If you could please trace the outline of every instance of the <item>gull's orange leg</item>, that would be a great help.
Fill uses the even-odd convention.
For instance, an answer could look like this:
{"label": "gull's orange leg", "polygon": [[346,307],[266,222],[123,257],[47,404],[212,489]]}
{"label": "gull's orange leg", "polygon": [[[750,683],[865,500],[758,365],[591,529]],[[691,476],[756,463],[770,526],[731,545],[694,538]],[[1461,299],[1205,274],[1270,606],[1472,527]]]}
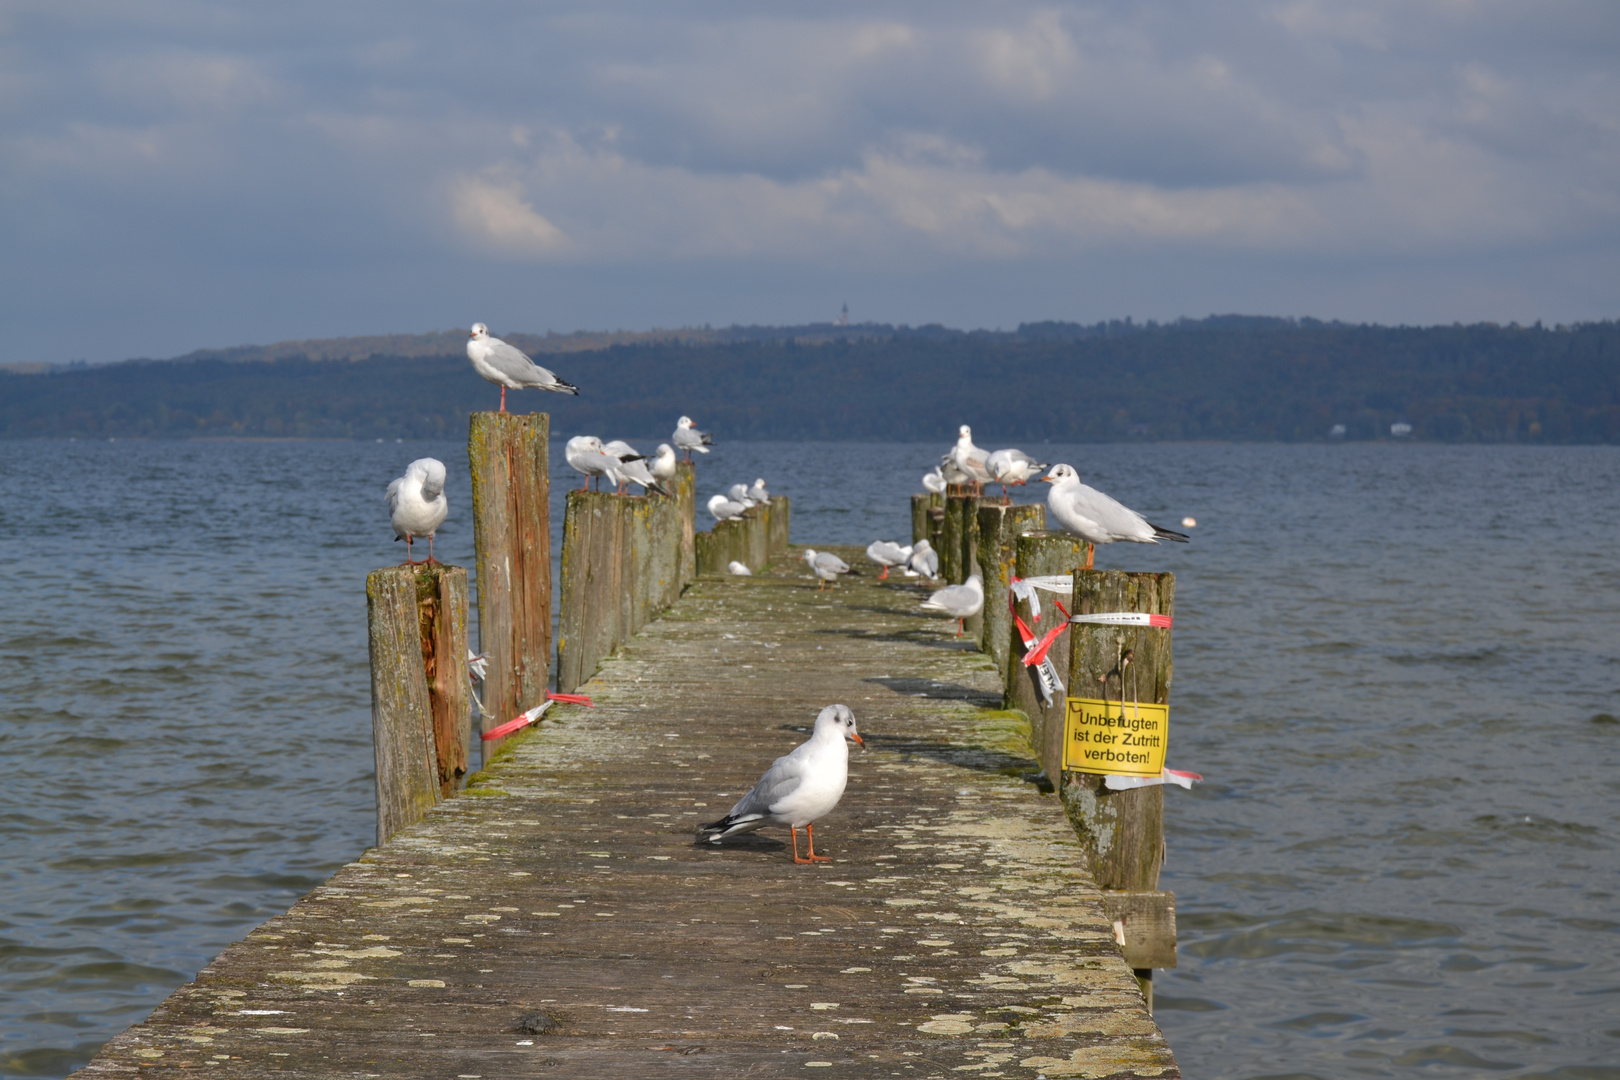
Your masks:
{"label": "gull's orange leg", "polygon": [[499,412],[506,412],[505,400],[506,388],[503,384],[501,387],[500,404]]}
{"label": "gull's orange leg", "polygon": [[807,824],[806,828],[808,840],[808,855],[805,859],[798,857],[796,841],[796,829],[792,829],[794,836],[794,850],[795,862],[801,864],[807,864],[832,861],[830,857],[816,855],[813,848],[813,824]]}
{"label": "gull's orange leg", "polygon": [[1093,564],[1095,553],[1095,545],[1088,544],[1087,555],[1086,561],[1082,569],[1089,570],[1093,569]]}

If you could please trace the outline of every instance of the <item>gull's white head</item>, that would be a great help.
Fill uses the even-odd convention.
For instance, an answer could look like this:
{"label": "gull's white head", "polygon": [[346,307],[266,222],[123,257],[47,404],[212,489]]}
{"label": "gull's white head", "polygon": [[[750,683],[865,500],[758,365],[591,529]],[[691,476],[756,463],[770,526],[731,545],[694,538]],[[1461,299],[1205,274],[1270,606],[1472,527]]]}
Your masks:
{"label": "gull's white head", "polygon": [[674,450],[668,443],[660,444],[657,449],[657,458],[662,459],[674,456]]}
{"label": "gull's white head", "polygon": [[846,705],[836,704],[822,708],[815,721],[815,733],[819,734],[829,729],[837,731],[842,737],[852,740],[864,749],[865,744],[857,729],[855,717]]}
{"label": "gull's white head", "polygon": [[470,332],[470,338],[477,340],[487,339],[489,337],[487,325],[480,322],[472,325]]}
{"label": "gull's white head", "polygon": [[913,549],[913,553],[925,553],[932,550],[931,543],[925,538],[917,541]]}
{"label": "gull's white head", "polygon": [[802,557],[805,561],[813,563],[817,553],[812,549],[807,549],[803,552]]}
{"label": "gull's white head", "polygon": [[1078,474],[1072,466],[1060,463],[1053,466],[1046,475],[1041,478],[1042,482],[1053,483],[1062,483],[1072,480],[1078,481]]}
{"label": "gull's white head", "polygon": [[959,431],[959,437],[962,439],[971,440],[972,435],[970,426],[965,424],[960,426]]}
{"label": "gull's white head", "polygon": [[688,416],[681,416],[677,423],[678,428],[688,428],[692,427],[694,422]]}
{"label": "gull's white head", "polygon": [[756,478],[754,483],[756,487],[765,488],[765,481],[761,478]]}

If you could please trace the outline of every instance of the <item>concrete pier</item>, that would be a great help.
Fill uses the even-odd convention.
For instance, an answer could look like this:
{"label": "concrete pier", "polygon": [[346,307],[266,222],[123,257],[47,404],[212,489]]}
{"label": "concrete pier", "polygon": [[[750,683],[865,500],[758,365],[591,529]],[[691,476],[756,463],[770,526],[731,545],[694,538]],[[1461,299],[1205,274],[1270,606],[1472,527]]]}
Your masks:
{"label": "concrete pier", "polygon": [[[619,648],[583,686],[598,707],[555,706],[542,725],[510,739],[469,785],[223,954],[76,1075],[87,1078],[181,1075],[427,1077],[805,1076],[987,1077],[1179,1077],[1179,1068],[1150,1015],[1060,802],[1022,779],[1036,768],[1022,717],[1001,711],[1001,674],[946,622],[918,615],[920,588],[863,577],[821,593],[791,550],[747,578],[700,577],[668,611]],[[853,752],[848,792],[815,834],[831,864],[794,866],[779,829],[719,846],[693,843],[695,825],[719,817],[773,759],[801,741],[818,708],[835,701],[851,706],[872,749]]]}

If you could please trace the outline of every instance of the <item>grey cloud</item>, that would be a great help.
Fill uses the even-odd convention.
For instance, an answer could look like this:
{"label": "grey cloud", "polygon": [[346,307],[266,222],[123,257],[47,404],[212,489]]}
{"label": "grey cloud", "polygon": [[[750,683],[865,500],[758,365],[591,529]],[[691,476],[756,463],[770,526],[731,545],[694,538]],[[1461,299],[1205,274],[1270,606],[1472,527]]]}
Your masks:
{"label": "grey cloud", "polygon": [[[1620,220],[1619,92],[1613,62],[1620,24],[1612,4],[1275,0],[1271,2],[1092,4],[879,3],[808,6],[380,3],[227,5],[155,0],[144,5],[12,3],[0,10],[0,226],[10,238],[0,275],[12,288],[0,305],[25,350],[35,312],[46,312],[99,357],[146,351],[130,297],[180,310],[212,297],[219,340],[172,339],[174,350],[268,334],[305,335],[307,313],[380,331],[421,316],[421,291],[443,293],[447,320],[484,293],[519,298],[570,266],[594,282],[677,268],[681,284],[570,302],[580,325],[644,325],[686,305],[697,322],[732,303],[750,321],[781,302],[763,281],[862,281],[911,306],[874,315],[901,320],[977,310],[958,290],[977,275],[1029,282],[1054,274],[1080,280],[1122,259],[1164,261],[1163,274],[1143,274],[1137,315],[1194,313],[1224,297],[1267,311],[1266,290],[1235,288],[1244,273],[1289,297],[1319,281],[1323,302],[1407,310],[1417,300],[1380,291],[1346,268],[1444,263],[1479,284],[1476,296],[1578,304],[1545,270],[1562,252],[1603,262]],[[1113,289],[1023,292],[1071,300],[1068,310],[1018,310],[1004,297],[982,319],[1105,316],[1133,307]],[[1432,291],[1436,319],[1467,308],[1465,284]],[[1584,290],[1580,314],[1612,314],[1612,292]],[[1514,275],[1533,256],[1547,285],[1524,287]],[[1219,281],[1197,286],[1188,266],[1210,267]],[[762,313],[746,309],[751,281]]]}

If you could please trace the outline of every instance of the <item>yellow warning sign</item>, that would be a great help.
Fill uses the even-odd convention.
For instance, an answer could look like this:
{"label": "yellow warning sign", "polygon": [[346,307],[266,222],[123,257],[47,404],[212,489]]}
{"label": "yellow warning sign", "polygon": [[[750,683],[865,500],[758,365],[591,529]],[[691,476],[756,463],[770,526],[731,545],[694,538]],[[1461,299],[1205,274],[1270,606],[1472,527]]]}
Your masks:
{"label": "yellow warning sign", "polygon": [[1069,697],[1067,701],[1063,768],[1084,773],[1141,776],[1159,776],[1164,768],[1168,735],[1168,706],[1163,704],[1110,701]]}

